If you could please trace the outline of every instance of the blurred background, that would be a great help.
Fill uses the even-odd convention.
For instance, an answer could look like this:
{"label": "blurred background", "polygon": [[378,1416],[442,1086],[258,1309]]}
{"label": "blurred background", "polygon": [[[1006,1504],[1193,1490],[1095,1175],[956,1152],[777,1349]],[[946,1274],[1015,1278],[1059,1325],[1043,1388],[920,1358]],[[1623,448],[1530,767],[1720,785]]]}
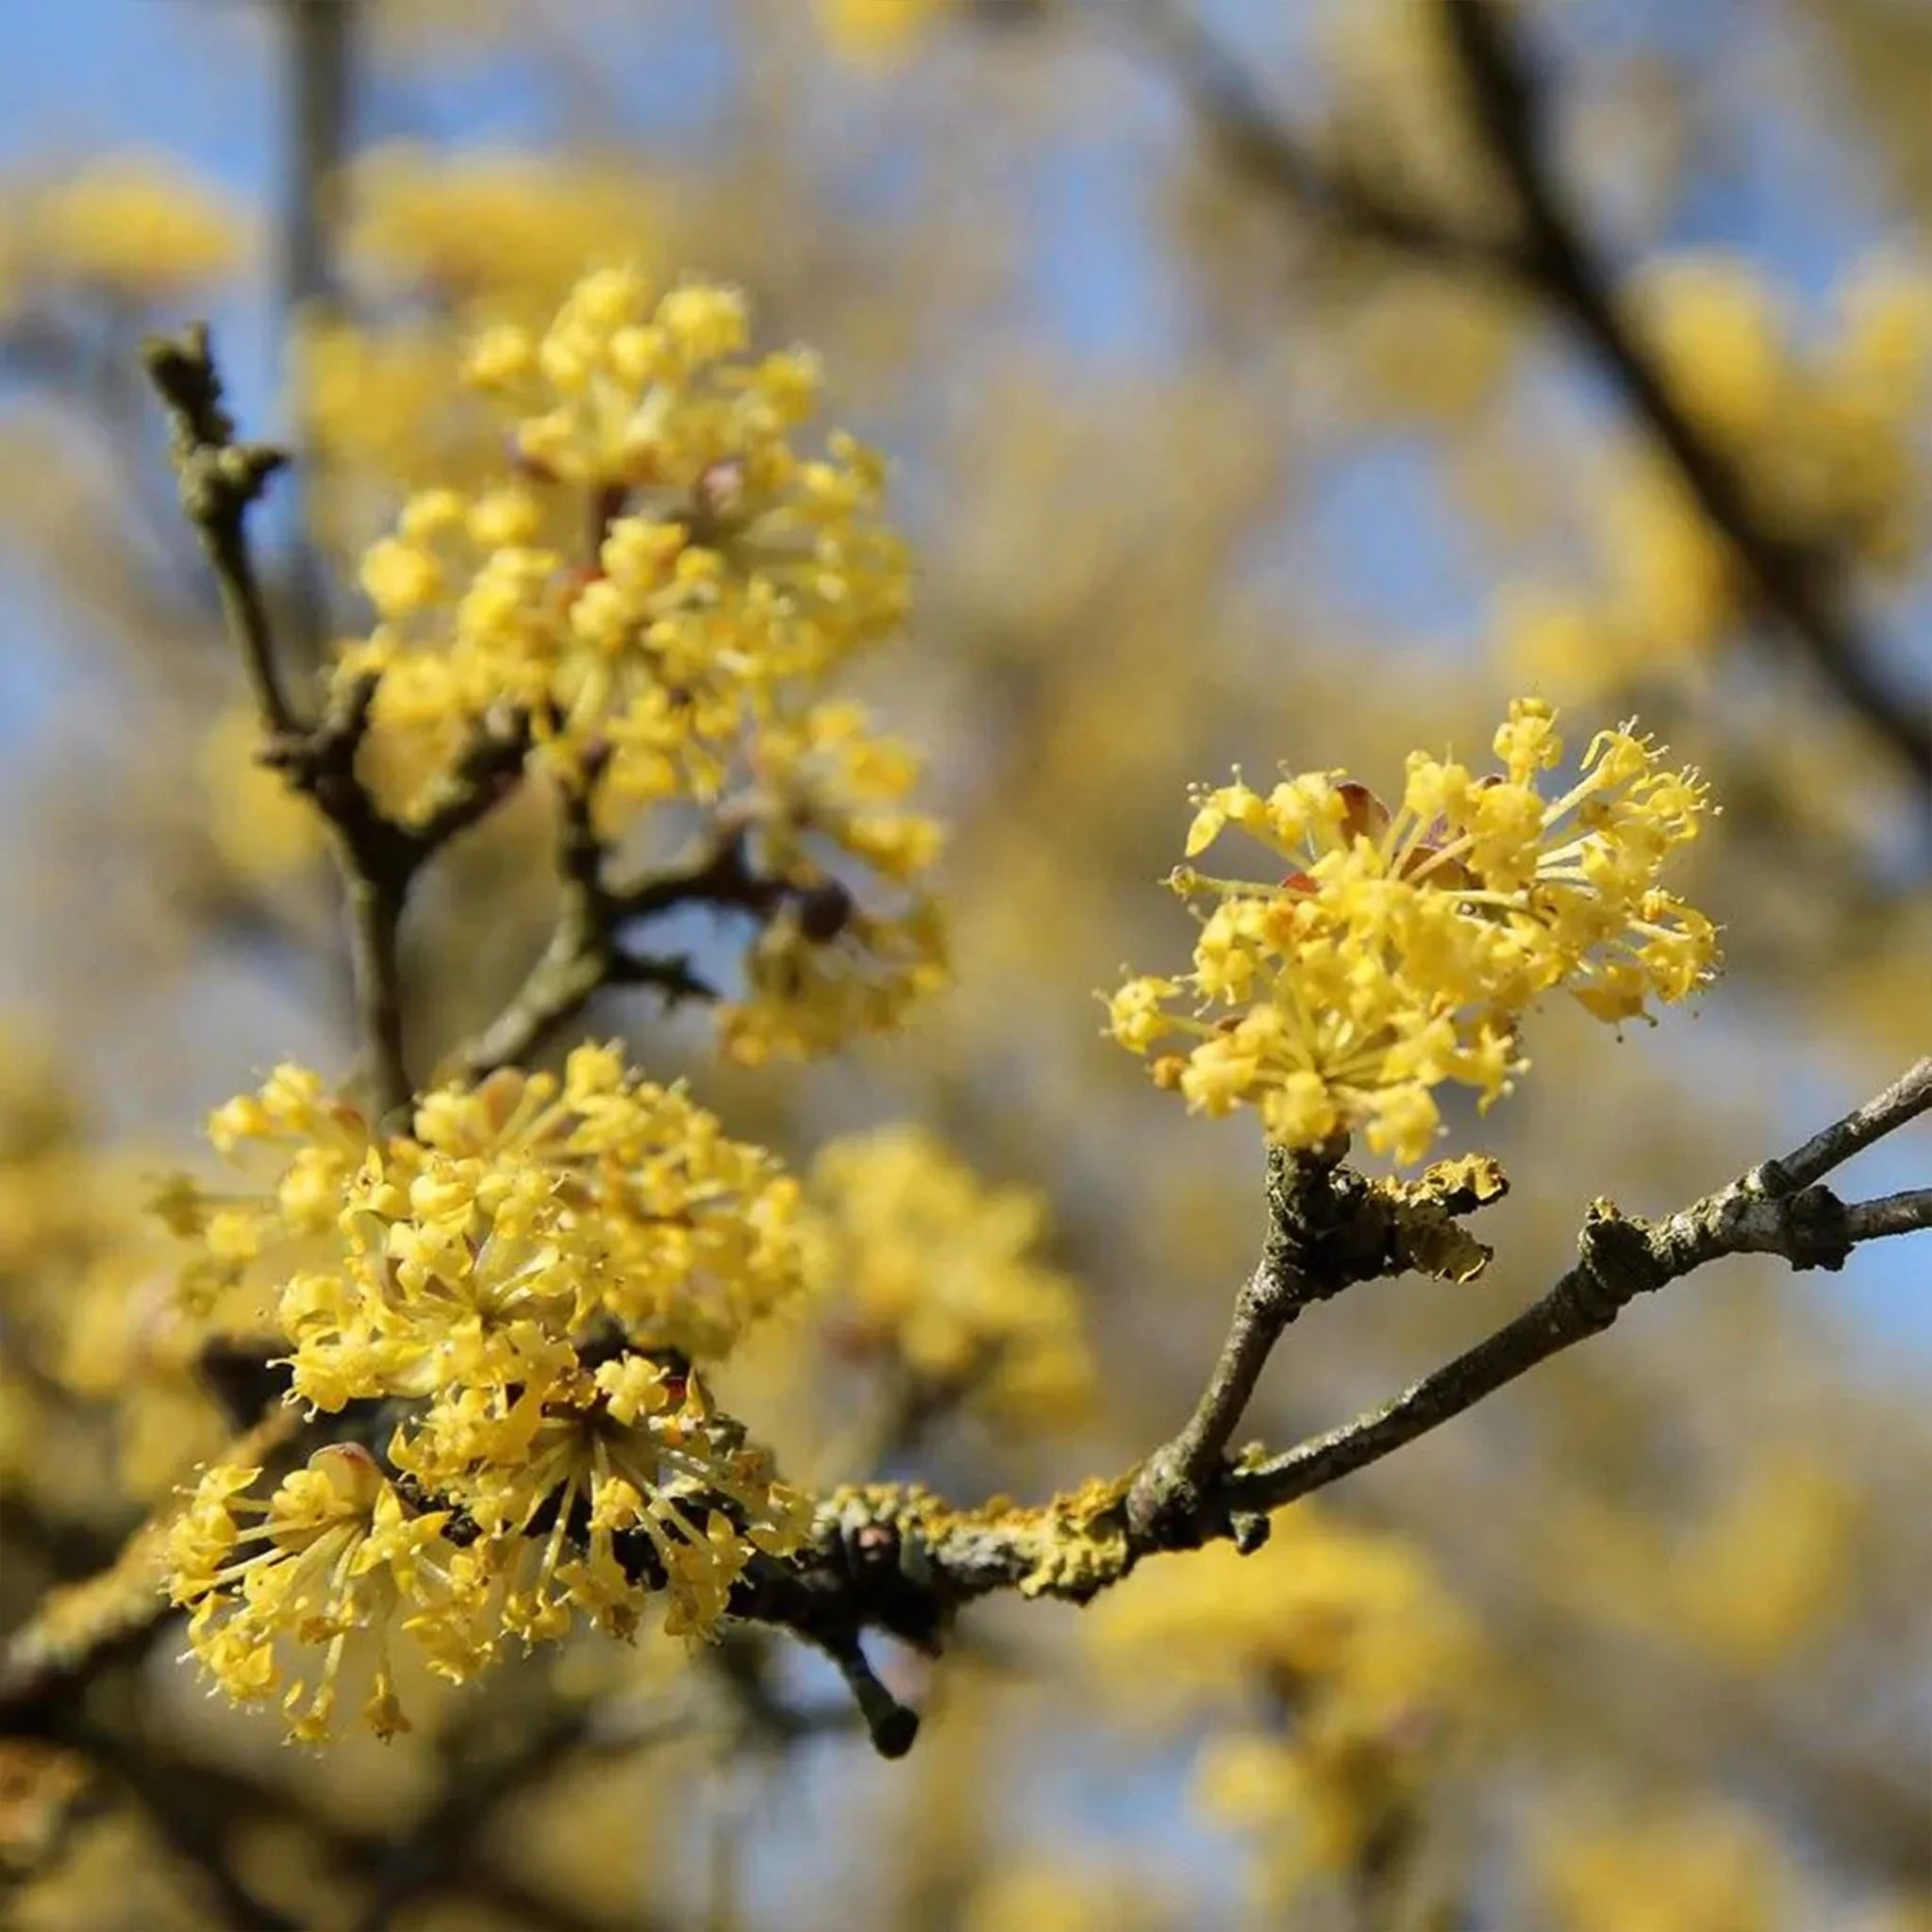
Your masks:
{"label": "blurred background", "polygon": [[[720,1068],[703,1021],[612,994],[588,1023],[804,1167],[828,1135],[917,1122],[1039,1235],[1028,1257],[1081,1295],[1080,1373],[854,1445],[852,1374],[825,1335],[780,1331],[731,1396],[802,1480],[886,1469],[967,1500],[1123,1469],[1186,1416],[1259,1233],[1255,1122],[1188,1121],[1102,1033],[1094,990],[1182,958],[1187,916],[1158,882],[1178,856],[1190,779],[1337,766],[1392,789],[1411,747],[1477,758],[1510,694],[1544,694],[1583,738],[1633,713],[1707,771],[1725,809],[1685,890],[1725,926],[1726,977],[1655,1031],[1545,1014],[1520,1092],[1455,1140],[1497,1152],[1515,1180],[1481,1284],[1376,1283],[1304,1319],[1278,1352],[1248,1426],[1275,1444],[1342,1421],[1479,1335],[1556,1278],[1592,1196],[1660,1213],[1798,1141],[1932,1046],[1932,16],[1917,0],[11,0],[0,17],[0,1615],[18,1624],[47,1584],[87,1574],[222,1436],[150,1313],[141,1202],[217,1103],[286,1057],[339,1070],[355,1043],[326,857],[302,810],[252,763],[253,727],[135,358],[143,332],[208,316],[242,424],[296,447],[268,544],[283,631],[313,656],[367,627],[354,564],[408,491],[486,461],[448,398],[463,339],[491,319],[541,319],[591,263],[741,284],[764,344],[819,349],[837,421],[884,448],[917,572],[908,636],[866,668],[867,701],[930,755],[957,981],[902,1034],[807,1070]],[[1020,1932],[1208,1926],[1579,1932],[1923,1932],[1932,1922],[1932,1282],[1919,1246],[1890,1243],[1827,1278],[1727,1262],[1284,1523],[1266,1556],[1153,1563],[1099,1607],[990,1606],[944,1664],[885,1663],[927,1726],[909,1759],[878,1763],[809,1659],[745,1640],[694,1667],[675,1645],[587,1646],[441,1699],[414,1736],[312,1758],[208,1702],[165,1639],[96,1687],[85,1740],[0,1748],[0,1922],[32,1932],[200,1927],[892,1927]],[[545,801],[534,789],[447,856],[407,933],[410,1030],[426,1062],[492,1012],[541,944],[550,911]],[[1925,1182],[1925,1124],[1866,1158],[1865,1193]],[[1013,1259],[957,1210],[965,1267]]]}

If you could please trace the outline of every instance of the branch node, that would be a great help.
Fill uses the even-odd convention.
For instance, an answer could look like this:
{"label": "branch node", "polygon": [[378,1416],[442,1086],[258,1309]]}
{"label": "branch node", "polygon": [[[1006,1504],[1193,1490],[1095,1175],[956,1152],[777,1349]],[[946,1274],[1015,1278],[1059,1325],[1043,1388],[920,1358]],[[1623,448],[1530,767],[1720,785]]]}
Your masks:
{"label": "branch node", "polygon": [[1824,1185],[1815,1185],[1782,1199],[1787,1260],[1793,1271],[1822,1270],[1834,1273],[1841,1271],[1854,1247],[1846,1206],[1837,1194]]}
{"label": "branch node", "polygon": [[1600,1197],[1591,1203],[1578,1239],[1579,1264],[1568,1279],[1569,1298],[1592,1331],[1608,1327],[1626,1306],[1639,1295],[1657,1290],[1673,1277],[1653,1250],[1651,1229],[1641,1221],[1624,1217],[1611,1201]]}

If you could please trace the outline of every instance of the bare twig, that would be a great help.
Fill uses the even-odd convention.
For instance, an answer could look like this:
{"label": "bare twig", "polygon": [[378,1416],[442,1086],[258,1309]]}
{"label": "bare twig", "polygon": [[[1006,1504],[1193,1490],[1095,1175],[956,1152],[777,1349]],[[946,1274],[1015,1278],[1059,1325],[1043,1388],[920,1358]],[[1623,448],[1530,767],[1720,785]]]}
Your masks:
{"label": "bare twig", "polygon": [[1207,30],[1191,10],[1170,0],[1127,0],[1119,16],[1161,64],[1236,172],[1333,225],[1407,254],[1442,264],[1514,274],[1520,269],[1512,236],[1485,234],[1445,219],[1424,206],[1392,200],[1367,180],[1334,168],[1316,156],[1274,110],[1247,69]]}
{"label": "bare twig", "polygon": [[415,877],[441,847],[487,814],[522,777],[529,742],[527,720],[484,718],[419,825],[391,820],[358,773],[358,757],[368,733],[379,683],[374,675],[338,690],[314,722],[304,722],[287,695],[246,536],[245,514],[287,456],[268,445],[235,442],[206,327],[196,324],[178,336],[150,341],[143,358],[173,423],[175,458],[184,509],[202,539],[254,689],[267,739],[263,758],[313,801],[330,826],[347,904],[358,1007],[378,1115],[405,1106],[413,1091],[406,1058],[398,947],[401,922]]}
{"label": "bare twig", "polygon": [[916,1488],[878,1484],[838,1492],[824,1504],[811,1550],[783,1566],[756,1566],[733,1604],[740,1614],[793,1629],[836,1655],[856,1652],[861,1632],[879,1627],[924,1648],[936,1648],[958,1605],[1007,1589],[1083,1602],[1124,1577],[1146,1556],[1227,1538],[1249,1549],[1263,1541],[1266,1512],[1341,1479],[1451,1420],[1557,1353],[1608,1328],[1628,1303],[1727,1255],[1779,1255],[1795,1269],[1839,1269],[1858,1242],[1932,1226],[1932,1189],[1848,1206],[1821,1186],[1780,1182],[1823,1140],[1850,1152],[1874,1139],[1875,1113],[1896,1127],[1917,1111],[1915,1072],[1878,1103],[1857,1109],[1784,1162],[1768,1162],[1659,1223],[1648,1224],[1595,1203],[1579,1239],[1579,1262],[1544,1296],[1492,1335],[1385,1406],[1274,1457],[1224,1455],[1282,1321],[1257,1313],[1257,1302],[1295,1308],[1392,1267],[1391,1192],[1376,1191],[1344,1165],[1320,1161],[1276,1162],[1271,1174],[1271,1226],[1259,1277],[1239,1300],[1230,1333],[1193,1423],[1139,1471],[1055,1498],[1041,1508],[953,1509]]}
{"label": "bare twig", "polygon": [[1340,1156],[1324,1160],[1293,1158],[1278,1148],[1269,1150],[1266,1187],[1268,1218],[1260,1259],[1238,1295],[1228,1333],[1204,1391],[1185,1427],[1142,1465],[1128,1497],[1128,1519],[1136,1536],[1158,1541],[1165,1521],[1177,1517],[1190,1524],[1200,1512],[1203,1490],[1219,1480],[1229,1442],[1246,1411],[1265,1363],[1284,1330],[1309,1303],[1338,1291],[1357,1276],[1349,1269],[1337,1269],[1326,1278],[1307,1266],[1312,1257],[1301,1224],[1303,1200],[1324,1193]]}
{"label": "bare twig", "polygon": [[468,1078],[478,1079],[499,1068],[525,1060],[605,987],[650,986],[671,1002],[716,999],[718,991],[694,971],[688,957],[641,954],[625,945],[627,931],[685,908],[707,908],[769,918],[792,889],[783,881],[759,876],[751,867],[741,828],[726,824],[687,861],[625,884],[608,879],[608,855],[591,824],[596,772],[563,795],[559,859],[564,896],[546,949],[499,1015],[455,1057],[455,1064]]}
{"label": "bare twig", "polygon": [[277,738],[296,729],[295,714],[282,682],[266,607],[245,535],[246,514],[263,495],[269,479],[287,463],[286,452],[268,444],[235,441],[233,422],[226,413],[206,325],[196,324],[175,338],[153,340],[143,351],[148,375],[169,411],[173,432],[172,452],[183,512],[199,538],[216,578],[225,621],[246,672],[266,730]]}
{"label": "bare twig", "polygon": [[[1827,1166],[1869,1141],[1870,1107],[1858,1109],[1783,1162],[1769,1162],[1657,1224],[1624,1218],[1607,1203],[1596,1203],[1579,1239],[1580,1260],[1548,1293],[1489,1338],[1386,1405],[1324,1436],[1234,1474],[1224,1487],[1240,1507],[1270,1510],[1366,1466],[1460,1414],[1550,1357],[1607,1328],[1630,1302],[1725,1256],[1757,1252],[1783,1257],[1794,1269],[1840,1269],[1855,1244],[1932,1225],[1932,1190],[1848,1206],[1821,1186],[1788,1184],[1820,1141],[1838,1139],[1844,1148]],[[1888,1130],[1903,1124],[1917,1108],[1894,1107]]]}
{"label": "bare twig", "polygon": [[1789,1193],[1813,1184],[1873,1143],[1932,1108],[1932,1055],[1917,1061],[1901,1078],[1869,1102],[1820,1132],[1789,1156],[1757,1169],[1760,1186],[1770,1193]]}

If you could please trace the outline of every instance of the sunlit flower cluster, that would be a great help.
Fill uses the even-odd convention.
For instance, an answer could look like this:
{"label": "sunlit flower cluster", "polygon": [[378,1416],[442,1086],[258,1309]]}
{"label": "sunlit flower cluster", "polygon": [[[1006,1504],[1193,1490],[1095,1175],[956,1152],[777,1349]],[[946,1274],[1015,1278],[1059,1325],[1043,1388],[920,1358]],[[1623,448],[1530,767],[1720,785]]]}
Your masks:
{"label": "sunlit flower cluster", "polygon": [[1596,735],[1574,783],[1547,799],[1538,781],[1564,757],[1549,706],[1521,699],[1494,737],[1501,772],[1479,777],[1460,763],[1414,753],[1397,808],[1337,773],[1288,776],[1264,795],[1241,781],[1200,792],[1186,851],[1191,859],[1232,824],[1250,834],[1286,868],[1275,882],[1210,876],[1184,865],[1172,877],[1176,891],[1207,905],[1191,974],[1130,979],[1108,1001],[1113,1037],[1152,1060],[1155,1078],[1209,1114],[1255,1105],[1275,1143],[1307,1148],[1360,1126],[1373,1149],[1407,1162],[1424,1158],[1441,1125],[1434,1089],[1451,1080],[1474,1088],[1487,1107],[1525,1065],[1517,1041],[1521,1018],[1544,994],[1562,990],[1607,1023],[1642,1015],[1647,1000],[1683,1001],[1711,976],[1717,955],[1713,924],[1657,883],[1673,851],[1693,838],[1711,807],[1695,772],[1663,769],[1659,750],[1627,727]]}
{"label": "sunlit flower cluster", "polygon": [[1251,1836],[1260,1853],[1255,1886],[1274,1908],[1314,1878],[1347,1872],[1384,1827],[1417,1801],[1444,1764],[1459,1713],[1473,1698],[1476,1651],[1466,1624],[1425,1561],[1411,1545],[1350,1528],[1305,1503],[1276,1514],[1268,1546],[1245,1558],[1224,1544],[1197,1553],[1180,1565],[1149,1567],[1104,1601],[1091,1616],[1096,1661],[1108,1677],[1141,1685],[1151,1662],[1186,1715],[1220,1714],[1196,1763],[1196,1801],[1215,1822]]}
{"label": "sunlit flower cluster", "polygon": [[615,835],[651,808],[702,808],[743,831],[763,875],[785,885],[746,958],[747,998],[724,1014],[726,1045],[742,1059],[822,1047],[894,1023],[913,998],[943,981],[941,934],[924,879],[941,849],[937,824],[908,805],[920,766],[909,747],[875,735],[863,710],[826,690],[834,673],[898,627],[908,594],[904,544],[878,518],[883,466],[874,453],[835,433],[821,456],[803,455],[793,441],[817,406],[818,368],[803,351],[750,358],[747,308],[734,291],[688,283],[657,296],[633,270],[601,270],[585,276],[543,332],[502,322],[475,340],[469,377],[507,413],[515,460],[490,488],[419,490],[360,567],[376,626],[337,659],[338,685],[377,676],[368,775],[400,817],[420,817],[477,721],[516,711],[533,721],[542,764],[569,785],[594,783],[598,827]]}
{"label": "sunlit flower cluster", "polygon": [[[680,1092],[630,1079],[612,1051],[580,1047],[561,1078],[508,1073],[424,1097],[408,1135],[380,1135],[304,1071],[288,1067],[212,1117],[215,1143],[258,1170],[253,1191],[222,1195],[177,1184],[166,1208],[209,1256],[189,1273],[192,1291],[258,1299],[263,1327],[285,1340],[293,1395],[316,1411],[371,1417],[389,1467],[341,1442],[260,1498],[260,1469],[211,1468],[175,1534],[175,1597],[195,1606],[194,1648],[224,1688],[244,1702],[278,1692],[304,1735],[328,1728],[348,1636],[398,1621],[445,1675],[468,1676],[509,1636],[530,1642],[563,1636],[578,1617],[628,1635],[651,1589],[666,1592],[668,1628],[710,1635],[753,1550],[789,1549],[805,1528],[805,1506],[708,1396],[699,1368],[797,1285],[796,1189],[761,1151],[731,1141]],[[379,1729],[395,1724],[391,1666],[376,1654],[368,1714]],[[323,1642],[322,1676],[290,1674],[283,1652]]]}
{"label": "sunlit flower cluster", "polygon": [[912,1378],[916,1392],[929,1399],[960,1396],[1010,1421],[1046,1427],[1077,1420],[1091,1390],[1095,1370],[1084,1340],[1078,1293],[1070,1278],[1037,1258],[1045,1227],[1045,1203],[1035,1191],[1018,1187],[988,1187],[926,1131],[904,1125],[836,1141],[820,1152],[808,1194],[816,1209],[808,1270],[835,1344],[861,1358],[886,1362]]}

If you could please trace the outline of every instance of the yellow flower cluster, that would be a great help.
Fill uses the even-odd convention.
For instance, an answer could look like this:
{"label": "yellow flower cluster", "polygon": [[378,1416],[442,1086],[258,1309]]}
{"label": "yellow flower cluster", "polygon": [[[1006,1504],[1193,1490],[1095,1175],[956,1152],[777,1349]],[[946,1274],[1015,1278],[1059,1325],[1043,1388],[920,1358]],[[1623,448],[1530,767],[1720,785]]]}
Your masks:
{"label": "yellow flower cluster", "polygon": [[1480,777],[1459,763],[1413,753],[1397,809],[1337,773],[1288,776],[1264,796],[1242,782],[1200,791],[1186,851],[1191,858],[1233,824],[1278,855],[1287,871],[1275,883],[1210,877],[1183,866],[1172,877],[1177,892],[1210,902],[1188,975],[1129,979],[1108,1002],[1114,1039],[1142,1056],[1176,1037],[1190,1045],[1154,1058],[1154,1077],[1210,1114],[1255,1105],[1274,1142],[1306,1148],[1361,1126],[1372,1148],[1408,1163],[1424,1158],[1441,1124],[1433,1090],[1449,1080],[1474,1087],[1487,1107],[1524,1066],[1516,1037],[1522,1015],[1545,993],[1564,990],[1607,1023],[1641,1015],[1648,998],[1679,1002],[1710,978],[1717,956],[1712,923],[1657,883],[1674,848],[1694,838],[1710,806],[1695,772],[1663,770],[1658,749],[1627,727],[1596,735],[1574,783],[1547,800],[1538,783],[1564,756],[1549,706],[1520,699],[1494,737],[1502,772]]}
{"label": "yellow flower cluster", "polygon": [[[940,855],[939,826],[908,806],[920,768],[908,747],[874,735],[861,708],[829,694],[826,682],[857,654],[895,631],[907,604],[905,546],[877,518],[883,467],[874,455],[836,433],[823,457],[801,456],[792,440],[816,405],[818,372],[803,352],[749,358],[747,310],[733,291],[686,284],[655,298],[638,273],[606,269],[584,277],[541,337],[518,325],[495,325],[475,341],[469,374],[512,418],[516,468],[481,491],[419,491],[363,560],[360,578],[379,619],[370,638],[342,651],[333,672],[339,685],[376,675],[371,772],[402,817],[419,816],[478,719],[511,708],[533,718],[546,763],[575,784],[594,762],[598,824],[614,834],[647,808],[699,805],[743,832],[761,874],[788,889],[745,959],[750,996],[724,1016],[726,1046],[741,1060],[820,1047],[894,1023],[911,1000],[943,981],[941,934],[923,879]],[[826,865],[841,854],[860,867],[871,888],[864,901]]]}
{"label": "yellow flower cluster", "polygon": [[[223,1150],[261,1165],[255,1192],[216,1195],[181,1183],[167,1208],[210,1257],[190,1272],[195,1285],[258,1300],[262,1324],[287,1340],[294,1395],[331,1414],[363,1404],[388,1427],[388,1473],[363,1451],[337,1443],[258,1499],[259,1469],[211,1468],[175,1533],[174,1594],[195,1607],[193,1645],[225,1690],[244,1702],[278,1692],[303,1736],[329,1727],[348,1636],[398,1620],[444,1675],[472,1675],[507,1635],[530,1642],[563,1636],[579,1614],[621,1635],[633,1630],[650,1588],[666,1591],[670,1630],[712,1634],[752,1551],[791,1549],[807,1528],[807,1507],[710,1401],[692,1360],[712,1358],[798,1284],[797,1190],[761,1151],[731,1141],[680,1092],[629,1079],[613,1051],[579,1047],[560,1078],[509,1073],[422,1098],[409,1135],[379,1136],[308,1073],[290,1067],[213,1115],[210,1136]],[[395,1727],[391,1673],[379,1653],[367,1713],[379,1730]],[[319,1679],[287,1675],[275,1641],[326,1647]]]}
{"label": "yellow flower cluster", "polygon": [[814,1164],[808,1199],[816,1210],[807,1276],[820,1294],[824,1324],[835,1345],[865,1360],[886,1359],[909,1375],[920,1392],[936,1397],[962,1396],[1002,1419],[1039,1427],[1078,1421],[1092,1390],[1095,1371],[1084,1339],[1078,1292],[1071,1279],[1034,1257],[1044,1230],[1045,1203],[1033,1190],[988,1187],[929,1134],[918,1127],[895,1126],[830,1142]]}
{"label": "yellow flower cluster", "polygon": [[245,242],[240,219],[211,191],[159,155],[123,153],[101,156],[62,179],[25,191],[0,205],[0,309],[69,292],[127,302],[158,302],[224,277],[237,268]]}
{"label": "yellow flower cluster", "polygon": [[1268,1546],[1248,1558],[1223,1544],[1136,1574],[1091,1613],[1096,1662],[1110,1677],[1141,1685],[1150,1662],[1191,1714],[1205,1704],[1232,1715],[1233,1724],[1208,1737],[1196,1766],[1196,1800],[1215,1821],[1253,1836],[1264,1854],[1257,1886],[1275,1908],[1312,1877],[1348,1871],[1387,1823],[1413,1804],[1443,1759],[1457,1717],[1473,1691],[1474,1641],[1438,1579],[1412,1548],[1391,1539],[1357,1532],[1306,1503],[1276,1514]]}

